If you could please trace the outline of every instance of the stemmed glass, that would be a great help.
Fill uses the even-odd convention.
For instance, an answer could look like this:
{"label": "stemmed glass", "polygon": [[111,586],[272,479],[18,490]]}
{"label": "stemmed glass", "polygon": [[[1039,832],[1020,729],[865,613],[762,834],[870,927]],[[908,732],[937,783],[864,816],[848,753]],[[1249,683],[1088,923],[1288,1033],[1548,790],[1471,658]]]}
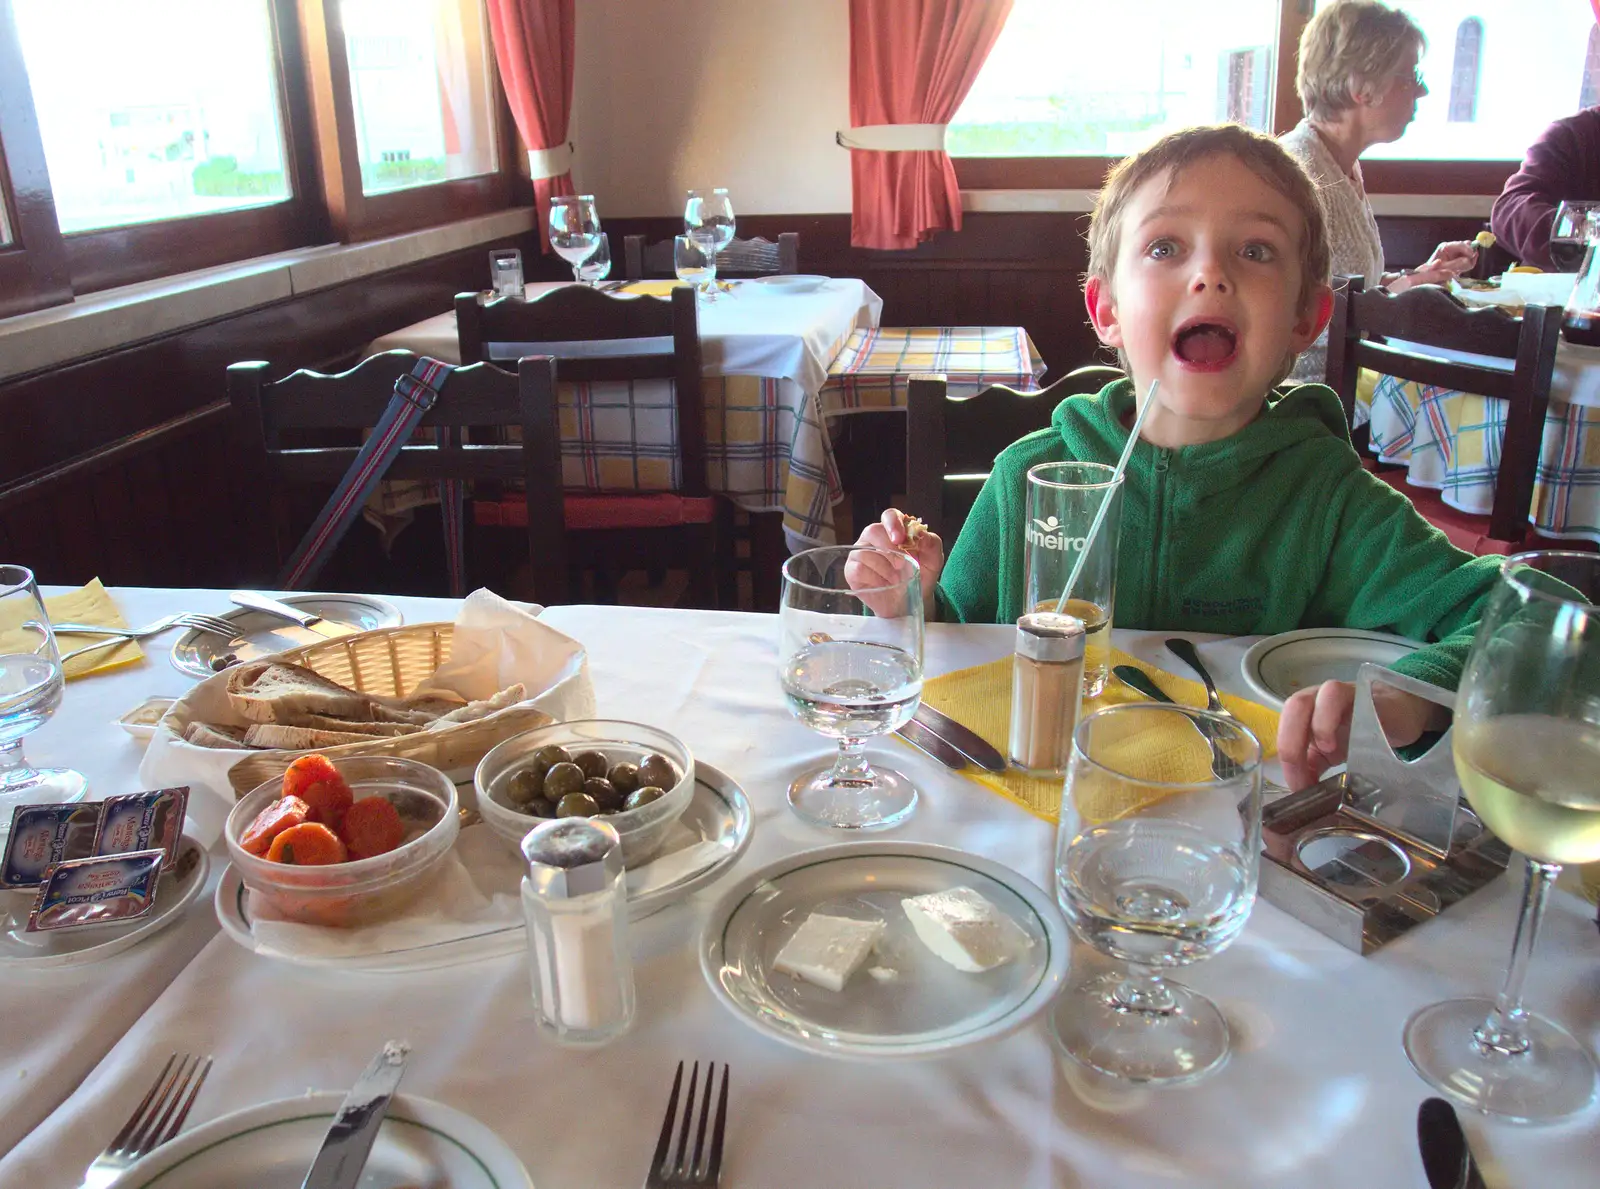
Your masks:
{"label": "stemmed glass", "polygon": [[[731,244],[735,236],[736,221],[728,191],[724,188],[709,190],[689,190],[684,217],[686,233],[692,238],[709,246],[708,254],[714,267],[717,255]],[[707,300],[716,300],[714,271],[703,287]]]}
{"label": "stemmed glass", "polygon": [[601,232],[595,250],[577,266],[576,272],[579,279],[591,285],[597,285],[608,277],[612,267],[612,259],[609,247],[609,237]]}
{"label": "stemmed glass", "polygon": [[593,195],[565,195],[552,198],[549,216],[549,236],[552,247],[573,268],[574,279],[581,282],[584,278],[579,268],[585,260],[594,253],[602,239],[600,222]]}
{"label": "stemmed glass", "polygon": [[64,676],[56,641],[31,571],[18,565],[0,565],[0,835],[9,831],[13,807],[24,804],[71,802],[80,799],[87,790],[87,781],[80,773],[67,769],[37,769],[28,764],[22,749],[22,738],[49,719],[63,697]]}
{"label": "stemmed glass", "polygon": [[698,235],[682,235],[674,237],[674,262],[675,274],[679,281],[697,287],[701,296],[708,300],[713,299],[709,289],[714,287],[716,271],[715,250],[710,242]]}
{"label": "stemmed glass", "polygon": [[1183,706],[1140,703],[1114,706],[1088,716],[1077,725],[1063,795],[1056,854],[1057,900],[1077,937],[1095,949],[1128,965],[1123,970],[1097,974],[1065,992],[1052,1013],[1053,1038],[1074,1060],[1105,1074],[1143,1083],[1173,1084],[1193,1080],[1218,1067],[1229,1053],[1229,1028],[1214,1003],[1161,975],[1161,970],[1193,963],[1221,952],[1242,932],[1256,897],[1261,843],[1260,745],[1247,728],[1228,718]]}
{"label": "stemmed glass", "polygon": [[1591,1054],[1562,1027],[1523,1008],[1522,987],[1551,885],[1563,864],[1600,861],[1600,555],[1537,551],[1510,557],[1503,563],[1460,683],[1453,730],[1453,757],[1468,803],[1487,827],[1526,858],[1526,884],[1508,970],[1497,998],[1458,998],[1429,1006],[1414,1014],[1404,1030],[1405,1051],[1419,1074],[1440,1090],[1475,1110],[1525,1123],[1559,1119],[1585,1107],[1595,1095],[1597,1066]]}
{"label": "stemmed glass", "polygon": [[779,674],[791,710],[808,728],[838,740],[838,753],[832,766],[805,771],[792,782],[787,796],[794,811],[813,825],[868,830],[896,825],[912,812],[918,796],[915,786],[901,773],[869,764],[864,750],[867,738],[897,730],[913,716],[921,695],[924,617],[919,565],[900,552],[852,546],[816,548],[790,557],[784,564],[780,612]]}
{"label": "stemmed glass", "polygon": [[1559,272],[1576,272],[1581,265],[1587,244],[1587,226],[1589,217],[1600,213],[1600,202],[1565,200],[1559,204],[1551,226],[1549,246],[1551,257]]}

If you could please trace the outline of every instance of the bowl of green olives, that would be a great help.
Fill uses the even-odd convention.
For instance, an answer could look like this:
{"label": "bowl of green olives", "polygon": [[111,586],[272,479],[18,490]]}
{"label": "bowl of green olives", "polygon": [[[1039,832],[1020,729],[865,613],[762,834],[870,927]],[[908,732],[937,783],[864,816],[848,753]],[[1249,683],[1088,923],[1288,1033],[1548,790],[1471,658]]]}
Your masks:
{"label": "bowl of green olives", "polygon": [[543,819],[572,816],[601,817],[618,831],[625,865],[637,866],[649,861],[665,842],[671,827],[689,806],[694,788],[694,760],[687,746],[670,734],[639,723],[593,719],[557,723],[523,732],[496,745],[479,762],[474,778],[479,810],[485,822],[520,853],[520,840]]}

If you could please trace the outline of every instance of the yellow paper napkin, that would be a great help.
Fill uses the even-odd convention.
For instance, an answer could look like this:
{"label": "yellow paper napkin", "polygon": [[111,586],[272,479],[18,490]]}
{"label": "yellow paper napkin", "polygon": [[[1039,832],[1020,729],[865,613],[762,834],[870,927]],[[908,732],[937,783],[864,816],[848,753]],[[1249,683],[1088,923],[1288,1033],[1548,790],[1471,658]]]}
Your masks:
{"label": "yellow paper napkin", "polygon": [[660,297],[669,297],[674,287],[682,283],[676,280],[649,280],[631,282],[622,288],[621,292],[637,295]]}
{"label": "yellow paper napkin", "polygon": [[[76,622],[118,627],[128,626],[110,595],[97,578],[80,589],[43,599],[46,612],[52,622]],[[64,668],[65,677],[70,679],[91,673],[121,667],[141,660],[144,655],[137,642],[126,641],[121,644],[104,648],[67,662]],[[58,648],[64,654],[104,638],[100,636],[62,633],[58,638]],[[0,635],[17,628],[25,618],[23,605],[12,608],[0,608]]]}
{"label": "yellow paper napkin", "polygon": [[[990,663],[942,675],[924,682],[922,700],[967,726],[1005,754],[1009,743],[1012,659],[1008,657]],[[969,766],[964,774],[1049,822],[1058,820],[1062,787],[1061,779],[1033,777],[1012,768],[999,774]],[[1179,703],[1197,707],[1206,706],[1205,690],[1199,683],[1179,678],[1118,650],[1112,650],[1111,665],[1130,665],[1148,674],[1158,687]],[[1263,759],[1276,755],[1278,712],[1246,699],[1223,694],[1224,705],[1253,731],[1263,747]],[[1118,704],[1149,701],[1112,678],[1100,696],[1085,701],[1081,715]],[[1195,751],[1185,738],[1172,748],[1172,754],[1191,762]],[[1138,743],[1141,748],[1160,747],[1162,742],[1143,732]],[[1205,771],[1188,775],[1205,776]]]}

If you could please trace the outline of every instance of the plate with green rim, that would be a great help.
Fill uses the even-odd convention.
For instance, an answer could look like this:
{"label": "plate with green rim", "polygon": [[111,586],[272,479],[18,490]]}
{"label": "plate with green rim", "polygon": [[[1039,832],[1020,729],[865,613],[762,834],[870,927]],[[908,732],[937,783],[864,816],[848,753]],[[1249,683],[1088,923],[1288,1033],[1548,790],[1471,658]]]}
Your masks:
{"label": "plate with green rim", "polygon": [[[128,1168],[111,1184],[120,1189],[299,1189],[343,1100],[344,1092],[318,1092],[241,1109],[187,1131]],[[398,1094],[391,1102],[368,1158],[361,1183],[379,1185],[449,1185],[453,1189],[534,1189],[523,1163],[489,1127],[457,1110],[423,1098]]]}
{"label": "plate with green rim", "polygon": [[[871,1060],[928,1057],[1002,1036],[1024,1026],[1056,996],[1065,981],[1070,946],[1067,925],[1048,893],[1015,871],[977,855],[928,843],[844,843],[788,856],[744,878],[711,910],[699,944],[701,970],[714,995],[745,1023],[783,1043],[822,1055]],[[900,904],[905,898],[960,888],[971,888],[1011,919],[1026,940],[1003,965],[976,974],[958,970],[920,941]],[[776,969],[777,954],[806,919],[815,913],[881,921],[885,929],[872,954],[837,993]]]}
{"label": "plate with green rim", "polygon": [[1392,634],[1352,628],[1313,628],[1292,631],[1264,638],[1250,647],[1240,663],[1245,680],[1264,703],[1280,711],[1288,697],[1299,690],[1330,680],[1354,681],[1362,663],[1371,663],[1386,667],[1423,646],[1417,642]]}

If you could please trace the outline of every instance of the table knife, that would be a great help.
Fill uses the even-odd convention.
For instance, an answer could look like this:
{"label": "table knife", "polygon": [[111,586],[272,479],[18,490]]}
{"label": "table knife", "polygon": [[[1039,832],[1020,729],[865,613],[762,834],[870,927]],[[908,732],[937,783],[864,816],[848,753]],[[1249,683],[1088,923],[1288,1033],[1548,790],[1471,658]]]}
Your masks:
{"label": "table knife", "polygon": [[1425,1172],[1431,1189],[1485,1189],[1485,1184],[1452,1105],[1442,1098],[1430,1097],[1420,1104],[1417,1119],[1418,1143]]}
{"label": "table knife", "polygon": [[355,1083],[338,1110],[316,1157],[302,1184],[302,1189],[354,1189],[359,1180],[393,1094],[402,1077],[410,1047],[403,1042],[387,1041]]}
{"label": "table knife", "polygon": [[972,730],[922,701],[913,716],[913,721],[920,723],[971,761],[989,771],[1004,771],[1007,766],[1006,758],[993,746]]}
{"label": "table knife", "polygon": [[896,733],[946,766],[955,770],[966,768],[967,758],[951,744],[914,718],[902,726]]}
{"label": "table knife", "polygon": [[360,629],[348,625],[332,623],[322,617],[255,592],[236,591],[230,593],[230,600],[237,605],[281,617],[327,638],[337,638],[354,633]]}

